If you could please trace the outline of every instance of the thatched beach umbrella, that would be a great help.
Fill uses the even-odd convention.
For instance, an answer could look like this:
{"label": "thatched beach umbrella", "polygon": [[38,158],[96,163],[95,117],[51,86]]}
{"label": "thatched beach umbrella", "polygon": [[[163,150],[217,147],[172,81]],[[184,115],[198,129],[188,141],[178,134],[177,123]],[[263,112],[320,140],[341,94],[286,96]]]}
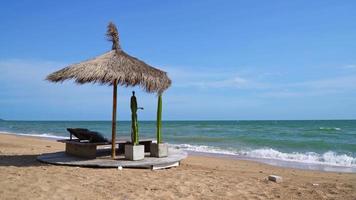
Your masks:
{"label": "thatched beach umbrella", "polygon": [[147,92],[152,93],[156,93],[160,95],[171,85],[171,81],[165,72],[155,68],[138,59],[127,54],[121,49],[119,41],[119,35],[116,26],[110,22],[108,26],[107,35],[109,41],[112,41],[112,50],[97,57],[87,60],[83,62],[71,65],[53,73],[47,76],[46,80],[53,82],[62,82],[69,79],[73,79],[77,84],[91,83],[95,83],[111,85],[113,86],[113,101],[112,124],[112,157],[115,158],[116,123],[117,91],[117,85],[128,86],[140,86]]}

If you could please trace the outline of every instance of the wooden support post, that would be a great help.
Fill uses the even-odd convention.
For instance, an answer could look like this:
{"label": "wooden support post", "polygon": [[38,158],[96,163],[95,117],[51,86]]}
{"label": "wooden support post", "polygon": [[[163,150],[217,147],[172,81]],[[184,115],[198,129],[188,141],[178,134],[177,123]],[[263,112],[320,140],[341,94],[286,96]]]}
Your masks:
{"label": "wooden support post", "polygon": [[117,101],[117,80],[115,80],[113,84],[113,104],[112,121],[112,154],[111,152],[112,159],[115,159],[116,155],[116,143],[115,145],[116,137],[116,119]]}

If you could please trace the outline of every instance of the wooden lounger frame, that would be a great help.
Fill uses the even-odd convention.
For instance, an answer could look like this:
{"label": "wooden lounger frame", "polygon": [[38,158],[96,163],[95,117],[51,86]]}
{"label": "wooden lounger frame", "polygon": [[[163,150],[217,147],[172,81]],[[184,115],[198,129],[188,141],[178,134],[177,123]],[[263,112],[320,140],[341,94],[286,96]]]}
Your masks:
{"label": "wooden lounger frame", "polygon": [[[65,143],[65,152],[68,154],[73,155],[78,157],[89,158],[96,158],[97,154],[97,147],[99,146],[112,145],[112,143],[110,142],[102,142],[90,143],[89,141],[85,141],[77,139],[65,139],[63,140],[56,140],[59,142]],[[126,140],[117,140],[114,145],[118,145],[118,148],[119,152],[124,152],[125,147],[125,144],[129,144],[130,142]],[[141,144],[145,146],[145,152],[150,152],[150,144],[152,143],[152,139],[144,139],[139,141],[139,144]]]}

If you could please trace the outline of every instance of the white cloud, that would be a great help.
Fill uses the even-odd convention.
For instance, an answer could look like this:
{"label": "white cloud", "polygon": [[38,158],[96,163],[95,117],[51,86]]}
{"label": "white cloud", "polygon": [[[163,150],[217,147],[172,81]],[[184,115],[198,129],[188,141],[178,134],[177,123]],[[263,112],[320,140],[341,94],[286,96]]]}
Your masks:
{"label": "white cloud", "polygon": [[344,68],[349,69],[356,69],[356,64],[350,64],[352,65],[348,65],[344,66]]}
{"label": "white cloud", "polygon": [[[273,72],[227,68],[220,68],[170,67],[162,69],[166,70],[173,81],[172,88],[191,88],[194,93],[194,89],[222,89],[251,91],[261,97],[284,98],[322,95],[331,94],[335,94],[343,92],[348,92],[356,89],[356,75],[349,74],[343,76],[324,78],[316,80],[310,80],[291,82],[281,76],[280,72]],[[0,77],[3,83],[7,83],[7,87],[16,88],[21,88],[21,84],[27,84],[27,94],[45,93],[57,96],[56,92],[74,93],[79,90],[75,84],[70,83],[59,86],[47,83],[44,79],[47,74],[64,66],[63,63],[48,61],[4,60],[0,62]],[[101,93],[105,94],[110,93],[105,90],[94,88],[89,84],[84,86],[80,87],[81,92],[90,93],[95,91],[95,94]],[[349,68],[355,67],[354,65],[350,65]],[[30,92],[30,89],[37,89]],[[13,86],[8,83],[14,83]]]}
{"label": "white cloud", "polygon": [[14,81],[19,80],[22,82],[28,81],[26,80],[32,81],[36,79],[40,79],[44,80],[46,75],[50,73],[50,72],[60,68],[60,66],[63,66],[63,63],[49,61],[27,60],[15,59],[12,59],[8,60],[0,60],[0,71],[1,79],[4,80],[12,80]]}
{"label": "white cloud", "polygon": [[342,76],[317,80],[306,81],[297,83],[293,83],[288,86],[292,87],[302,87],[310,89],[325,90],[323,89],[332,90],[345,90],[356,89],[356,75],[345,75],[347,76]]}
{"label": "white cloud", "polygon": [[[340,75],[336,77],[327,77],[314,80],[288,81],[286,77],[281,76],[281,72],[269,72],[253,70],[248,70],[248,73],[244,70],[216,68],[209,68],[205,69],[199,68],[166,68],[173,81],[173,87],[205,89],[231,89],[251,91],[261,97],[283,98],[287,98],[311,96],[319,96],[331,94],[347,93],[356,89],[356,75],[349,74],[345,75]],[[350,65],[349,68],[354,67]]]}
{"label": "white cloud", "polygon": [[348,75],[346,76],[342,76],[330,78],[326,78],[317,80],[309,80],[305,81],[288,83],[284,84],[274,84],[272,88],[271,86],[268,91],[263,92],[260,96],[267,97],[281,98],[298,97],[308,97],[328,95],[332,95],[344,93],[350,93],[356,91],[356,75]]}
{"label": "white cloud", "polygon": [[[168,68],[166,69],[173,82],[173,87],[193,87],[203,89],[211,88],[215,88],[246,89],[259,89],[268,88],[269,84],[250,78],[251,75],[256,76],[256,74],[247,74],[243,75],[237,70],[229,69],[217,68],[217,70],[211,70],[211,68],[204,69],[200,68],[192,68],[188,69],[184,68]],[[265,73],[269,76],[271,76],[271,73]],[[261,72],[260,77],[264,76]]]}
{"label": "white cloud", "polygon": [[264,89],[269,87],[268,84],[245,78],[238,75],[235,75],[235,76],[220,80],[204,80],[191,83],[190,85],[202,87],[200,88],[218,88],[247,89]]}
{"label": "white cloud", "polygon": [[[172,67],[163,69],[167,71],[173,82],[172,87],[165,95],[164,102],[168,104],[166,109],[170,117],[183,119],[190,114],[181,110],[190,110],[192,114],[200,117],[212,112],[217,113],[224,111],[227,105],[231,109],[243,110],[247,108],[256,109],[262,108],[265,103],[273,103],[280,98],[287,102],[297,98],[301,100],[306,97],[340,97],[336,95],[356,92],[356,76],[351,73],[334,75],[320,73],[325,77],[312,80],[305,80],[303,74],[299,76],[294,74],[294,81],[290,80],[286,74],[272,71],[263,71],[259,69],[227,68],[202,68]],[[48,61],[0,60],[0,108],[9,107],[16,105],[38,105],[38,109],[33,112],[39,117],[47,115],[41,113],[42,104],[53,110],[55,117],[77,116],[78,111],[88,114],[95,113],[101,118],[110,117],[112,89],[105,87],[88,84],[79,87],[71,82],[66,82],[62,84],[51,84],[44,80],[46,75],[65,66],[63,63]],[[146,108],[140,116],[144,119],[153,119],[155,115],[156,96],[146,94],[136,87],[139,98],[139,103]],[[119,87],[119,103],[120,119],[130,119],[129,101],[132,88],[126,89]],[[219,91],[224,91],[231,91],[223,95],[215,95]],[[195,95],[187,95],[187,91]],[[226,102],[223,104],[218,104],[215,102]],[[207,109],[214,107],[215,110]],[[71,108],[66,110],[61,108]],[[231,111],[231,116],[235,115]],[[221,116],[226,115],[221,112]]]}

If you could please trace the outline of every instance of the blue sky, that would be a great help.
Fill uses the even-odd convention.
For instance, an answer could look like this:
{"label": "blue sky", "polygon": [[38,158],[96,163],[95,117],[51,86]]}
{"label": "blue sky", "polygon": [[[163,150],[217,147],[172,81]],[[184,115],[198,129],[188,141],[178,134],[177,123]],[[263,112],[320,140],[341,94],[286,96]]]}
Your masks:
{"label": "blue sky", "polygon": [[[106,24],[113,20],[117,25],[120,33],[121,45],[128,53],[166,71],[173,81],[173,85],[163,96],[163,117],[167,120],[207,120],[290,119],[356,119],[356,1],[284,1],[213,1],[209,0],[183,1],[34,1],[27,1],[1,1],[0,9],[0,118],[28,120],[111,120],[112,87],[89,85],[78,86],[69,81],[63,84],[55,84],[44,81],[46,75],[69,64],[78,62],[101,54],[111,49],[111,44],[105,40]],[[118,119],[126,120],[130,118],[129,101],[132,89],[137,91],[138,103],[146,109],[138,114],[141,120],[155,119],[156,105],[156,95],[143,93],[140,88],[118,88]]]}

